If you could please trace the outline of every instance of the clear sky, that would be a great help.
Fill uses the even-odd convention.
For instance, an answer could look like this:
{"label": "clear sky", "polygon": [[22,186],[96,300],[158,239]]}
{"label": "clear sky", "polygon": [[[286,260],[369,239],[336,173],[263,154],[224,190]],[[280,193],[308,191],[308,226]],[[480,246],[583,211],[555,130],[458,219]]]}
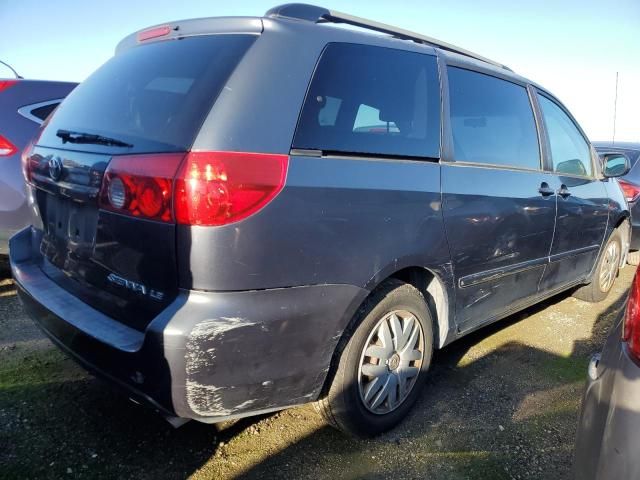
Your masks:
{"label": "clear sky", "polygon": [[[543,85],[557,95],[574,114],[592,140],[611,139],[613,132],[613,114],[616,71],[619,75],[616,140],[640,141],[640,0],[544,0],[532,1],[510,0],[388,1],[373,0],[327,1],[306,0],[327,7],[399,26],[450,42],[506,64],[519,73]],[[210,0],[0,0],[0,59],[10,63],[25,78],[81,81],[110,57],[118,41],[133,31],[166,21],[197,17],[239,15],[261,15],[279,0],[218,1]],[[9,77],[12,73],[0,65],[0,77]]]}

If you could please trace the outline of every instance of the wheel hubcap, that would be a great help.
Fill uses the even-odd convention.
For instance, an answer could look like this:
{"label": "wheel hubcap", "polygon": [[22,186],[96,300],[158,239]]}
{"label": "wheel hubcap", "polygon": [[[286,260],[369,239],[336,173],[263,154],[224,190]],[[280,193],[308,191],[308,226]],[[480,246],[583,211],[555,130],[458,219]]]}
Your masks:
{"label": "wheel hubcap", "polygon": [[360,396],[367,410],[376,414],[386,414],[398,408],[406,399],[412,390],[418,377],[423,360],[424,344],[424,336],[421,325],[413,314],[407,311],[399,310],[386,314],[376,325],[369,336],[362,352],[358,372],[358,379]]}
{"label": "wheel hubcap", "polygon": [[390,371],[393,371],[397,369],[399,365],[400,361],[400,356],[396,353],[394,353],[390,359],[388,361],[388,367]]}
{"label": "wheel hubcap", "polygon": [[599,287],[602,292],[608,292],[614,282],[618,269],[620,258],[620,252],[617,244],[615,241],[610,243],[607,247],[603,257],[603,262],[599,278]]}

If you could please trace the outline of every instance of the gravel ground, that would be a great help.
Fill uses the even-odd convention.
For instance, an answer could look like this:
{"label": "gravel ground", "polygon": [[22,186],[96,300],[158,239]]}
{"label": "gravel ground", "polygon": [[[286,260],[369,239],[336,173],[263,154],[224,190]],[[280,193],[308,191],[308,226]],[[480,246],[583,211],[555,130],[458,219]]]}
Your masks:
{"label": "gravel ground", "polygon": [[588,358],[597,351],[622,304],[634,272],[632,266],[623,269],[607,301],[588,305],[565,294],[481,330],[436,353],[430,379],[421,398],[410,417],[392,432],[368,441],[348,439],[324,424],[309,405],[269,415],[216,426],[190,423],[176,431],[149,410],[135,405],[87,374],[51,345],[22,313],[13,286],[0,265],[0,478],[190,478],[199,479],[246,478],[380,479],[387,478],[478,479],[570,479],[573,443]]}

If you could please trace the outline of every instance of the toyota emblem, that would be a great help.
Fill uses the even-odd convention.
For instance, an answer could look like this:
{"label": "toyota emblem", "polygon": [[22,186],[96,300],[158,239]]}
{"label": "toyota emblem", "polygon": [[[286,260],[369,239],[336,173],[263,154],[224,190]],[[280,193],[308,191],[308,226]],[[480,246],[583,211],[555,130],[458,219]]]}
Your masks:
{"label": "toyota emblem", "polygon": [[63,165],[61,159],[58,157],[52,157],[48,163],[49,175],[52,180],[57,181],[62,177],[63,169]]}

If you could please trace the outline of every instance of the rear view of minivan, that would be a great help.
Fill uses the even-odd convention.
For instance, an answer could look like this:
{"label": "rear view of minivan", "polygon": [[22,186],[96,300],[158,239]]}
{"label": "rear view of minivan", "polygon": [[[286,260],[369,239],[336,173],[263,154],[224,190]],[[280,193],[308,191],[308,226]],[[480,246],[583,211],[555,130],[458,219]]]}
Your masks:
{"label": "rear view of minivan", "polygon": [[[629,170],[624,156],[604,160],[603,167],[578,124],[553,95],[496,62],[438,40],[319,7],[291,4],[273,8],[264,17],[199,19],[168,23],[135,33],[119,43],[115,56],[72,92],[41,131],[24,159],[24,172],[39,219],[11,239],[11,267],[25,308],[51,339],[91,371],[106,378],[171,419],[191,419],[212,423],[314,401],[330,424],[357,436],[372,436],[398,424],[420,395],[434,351],[476,329],[564,290],[575,288],[577,297],[594,302],[606,298],[629,247],[629,211],[619,186],[608,178]],[[368,31],[340,28],[339,22],[362,27]]]}

